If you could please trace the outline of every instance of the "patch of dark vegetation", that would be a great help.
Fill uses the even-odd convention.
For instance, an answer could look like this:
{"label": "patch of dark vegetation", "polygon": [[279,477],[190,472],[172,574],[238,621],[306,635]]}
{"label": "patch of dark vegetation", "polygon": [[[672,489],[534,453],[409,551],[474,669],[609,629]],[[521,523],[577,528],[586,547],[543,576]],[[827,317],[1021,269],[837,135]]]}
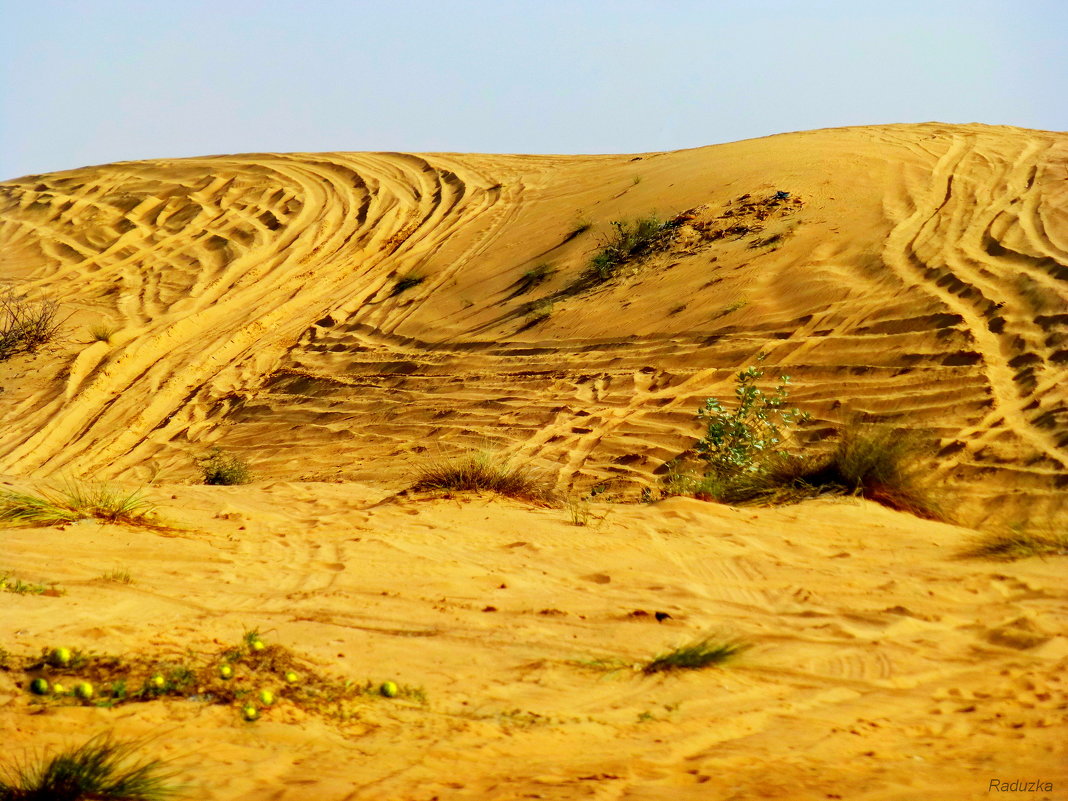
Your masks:
{"label": "patch of dark vegetation", "polygon": [[27,296],[18,294],[11,288],[0,292],[0,362],[22,353],[33,353],[55,338],[62,322],[58,319],[58,301],[46,298],[36,301],[30,300]]}
{"label": "patch of dark vegetation", "polygon": [[242,485],[251,483],[253,479],[251,470],[246,462],[238,457],[224,452],[218,446],[214,446],[207,453],[196,460],[196,464],[202,475],[202,482],[206,485]]}
{"label": "patch of dark vegetation", "polygon": [[426,280],[426,276],[416,273],[409,273],[402,276],[398,277],[390,293],[390,297],[394,297],[399,295],[404,292],[421,284]]}
{"label": "patch of dark vegetation", "polygon": [[507,298],[510,299],[529,292],[540,286],[552,278],[556,274],[556,269],[551,265],[547,263],[542,263],[524,272],[520,278],[516,283],[512,292]]}
{"label": "patch of dark vegetation", "polygon": [[512,464],[490,451],[480,451],[457,459],[432,462],[420,468],[415,482],[410,489],[416,491],[489,491],[505,496],[541,505],[554,505],[557,501],[555,493],[547,480],[537,475],[528,467]]}
{"label": "patch of dark vegetation", "polygon": [[79,746],[67,749],[36,764],[9,764],[6,778],[0,781],[0,801],[162,801],[179,796],[179,788],[172,783],[176,773],[159,759],[137,759],[139,743],[117,741],[109,734],[95,736]]}
{"label": "patch of dark vegetation", "polygon": [[948,516],[924,480],[935,451],[934,443],[923,440],[918,434],[857,418],[840,430],[836,447],[828,453],[809,455],[788,452],[785,447],[790,438],[789,425],[806,423],[808,416],[796,409],[786,409],[788,376],[782,376],[774,395],[767,395],[755,384],[764,373],[752,366],[738,374],[735,393],[739,405],[730,411],[712,397],[698,413],[708,430],[692,449],[704,467],[699,473],[669,469],[662,483],[665,495],[683,494],[733,505],[774,505],[792,503],[819,496],[859,496],[926,519],[947,520]]}
{"label": "patch of dark vegetation", "polygon": [[963,558],[972,558],[999,561],[1012,561],[1033,557],[1068,556],[1068,533],[1054,531],[1050,525],[1043,531],[1028,530],[1025,526],[1017,525],[1005,531],[983,534],[959,554]]}
{"label": "patch of dark vegetation", "polygon": [[723,642],[707,639],[703,639],[694,643],[676,648],[650,660],[641,667],[642,672],[648,675],[658,673],[703,669],[721,664],[745,650],[747,646],[736,642]]}
{"label": "patch of dark vegetation", "polygon": [[614,232],[603,238],[600,249],[590,261],[587,277],[598,282],[609,281],[626,262],[645,256],[659,245],[663,244],[667,238],[670,228],[654,214],[629,221],[614,220],[610,224]]}

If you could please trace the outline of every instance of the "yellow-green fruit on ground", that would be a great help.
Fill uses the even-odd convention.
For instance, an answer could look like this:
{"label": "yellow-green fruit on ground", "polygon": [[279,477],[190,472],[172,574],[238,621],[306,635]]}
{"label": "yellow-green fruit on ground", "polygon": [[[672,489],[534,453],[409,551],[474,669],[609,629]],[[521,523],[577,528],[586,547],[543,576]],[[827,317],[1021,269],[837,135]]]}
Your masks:
{"label": "yellow-green fruit on ground", "polygon": [[266,646],[262,641],[257,639],[258,640],[253,640],[250,644],[251,649],[254,651],[260,651],[264,650]]}
{"label": "yellow-green fruit on ground", "polygon": [[242,712],[244,719],[248,721],[255,721],[259,716],[259,710],[254,706],[250,704],[243,707]]}
{"label": "yellow-green fruit on ground", "polygon": [[165,685],[165,678],[161,675],[157,674],[152,676],[150,680],[150,684],[153,688],[158,689],[162,689]]}
{"label": "yellow-green fruit on ground", "polygon": [[75,692],[78,697],[87,700],[91,699],[94,695],[94,687],[88,682],[81,682],[75,686]]}
{"label": "yellow-green fruit on ground", "polygon": [[35,694],[40,695],[48,694],[49,690],[49,684],[47,680],[43,678],[35,678],[30,684],[30,691]]}
{"label": "yellow-green fruit on ground", "polygon": [[222,665],[219,669],[219,677],[225,680],[230,679],[233,675],[233,668],[229,665]]}
{"label": "yellow-green fruit on ground", "polygon": [[48,660],[53,666],[60,667],[65,667],[69,665],[72,659],[72,652],[67,647],[62,647],[53,649]]}
{"label": "yellow-green fruit on ground", "polygon": [[396,697],[399,690],[398,686],[393,681],[386,681],[381,685],[380,690],[381,695],[388,698]]}
{"label": "yellow-green fruit on ground", "polygon": [[300,679],[297,673],[293,671],[289,671],[285,673],[285,680],[289,683],[295,683]]}
{"label": "yellow-green fruit on ground", "polygon": [[52,692],[57,695],[61,695],[66,693],[66,689],[64,685],[57,683],[52,685]]}
{"label": "yellow-green fruit on ground", "polygon": [[269,706],[273,704],[275,700],[275,697],[272,691],[265,689],[260,691],[258,698],[265,706]]}

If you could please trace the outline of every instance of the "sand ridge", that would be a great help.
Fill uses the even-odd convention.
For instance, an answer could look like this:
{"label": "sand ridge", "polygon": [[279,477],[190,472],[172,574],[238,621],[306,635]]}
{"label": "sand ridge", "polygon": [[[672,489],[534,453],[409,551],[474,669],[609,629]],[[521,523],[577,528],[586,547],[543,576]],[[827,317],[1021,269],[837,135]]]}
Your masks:
{"label": "sand ridge", "polygon": [[[63,295],[86,327],[101,319],[119,328],[110,343],[71,343],[55,381],[23,384],[0,400],[13,423],[0,446],[5,471],[147,478],[153,471],[188,476],[194,443],[223,442],[276,478],[402,476],[408,451],[429,436],[450,452],[486,440],[552,470],[562,489],[608,482],[633,495],[692,440],[694,412],[706,396],[727,392],[733,371],[767,351],[769,369],[790,373],[818,431],[857,413],[928,432],[944,444],[940,478],[960,490],[964,517],[975,522],[996,506],[1003,517],[1055,513],[1065,477],[1065,251],[1064,136],[1018,129],[930,124],[817,131],[674,153],[595,157],[547,157],[378,154],[258,155],[121,164],[4,184],[4,274],[31,290]],[[693,208],[720,220],[743,195],[763,199],[775,191],[788,191],[800,205],[761,232],[679,244],[621,280],[567,295],[610,222],[656,211],[664,218]],[[523,275],[542,263],[556,271],[547,283],[523,292]],[[255,446],[281,433],[290,449],[270,454]],[[418,274],[422,282],[395,294],[398,279]],[[540,299],[550,314],[532,321],[530,310]]]}

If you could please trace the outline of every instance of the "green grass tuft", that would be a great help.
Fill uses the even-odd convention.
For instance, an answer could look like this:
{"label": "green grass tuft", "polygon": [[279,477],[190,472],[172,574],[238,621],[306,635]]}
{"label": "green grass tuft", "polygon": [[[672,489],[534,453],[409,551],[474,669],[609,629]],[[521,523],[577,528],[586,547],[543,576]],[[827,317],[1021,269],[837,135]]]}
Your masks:
{"label": "green grass tuft", "polygon": [[157,525],[153,515],[154,507],[144,496],[141,490],[126,493],[106,485],[81,485],[69,484],[61,490],[48,492],[37,495],[8,490],[0,491],[0,523],[19,526],[47,526],[60,525],[84,519],[99,519],[108,522],[136,525]]}
{"label": "green grass tuft", "polygon": [[490,451],[480,451],[474,454],[449,461],[434,462],[420,468],[412,490],[470,491],[475,490],[491,491],[501,495],[540,504],[553,504],[556,500],[554,492],[547,481],[536,475],[529,468],[510,464]]}
{"label": "green grass tuft", "polygon": [[119,742],[107,734],[95,736],[80,746],[71,748],[35,765],[8,765],[7,777],[0,781],[0,801],[163,801],[177,796],[178,788],[172,783],[175,773],[160,760],[135,758],[137,744]]}

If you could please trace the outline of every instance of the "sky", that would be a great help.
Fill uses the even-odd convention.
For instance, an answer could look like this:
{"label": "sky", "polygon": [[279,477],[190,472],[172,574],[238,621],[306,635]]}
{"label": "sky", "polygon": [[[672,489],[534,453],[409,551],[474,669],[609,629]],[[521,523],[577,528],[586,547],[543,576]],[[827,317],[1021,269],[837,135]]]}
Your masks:
{"label": "sky", "polygon": [[301,0],[0,0],[0,180],[114,161],[233,153],[346,150],[523,153],[627,153],[672,150],[817,128],[902,122],[977,122],[1064,131],[1068,126],[1068,9],[1067,0],[733,0]]}

